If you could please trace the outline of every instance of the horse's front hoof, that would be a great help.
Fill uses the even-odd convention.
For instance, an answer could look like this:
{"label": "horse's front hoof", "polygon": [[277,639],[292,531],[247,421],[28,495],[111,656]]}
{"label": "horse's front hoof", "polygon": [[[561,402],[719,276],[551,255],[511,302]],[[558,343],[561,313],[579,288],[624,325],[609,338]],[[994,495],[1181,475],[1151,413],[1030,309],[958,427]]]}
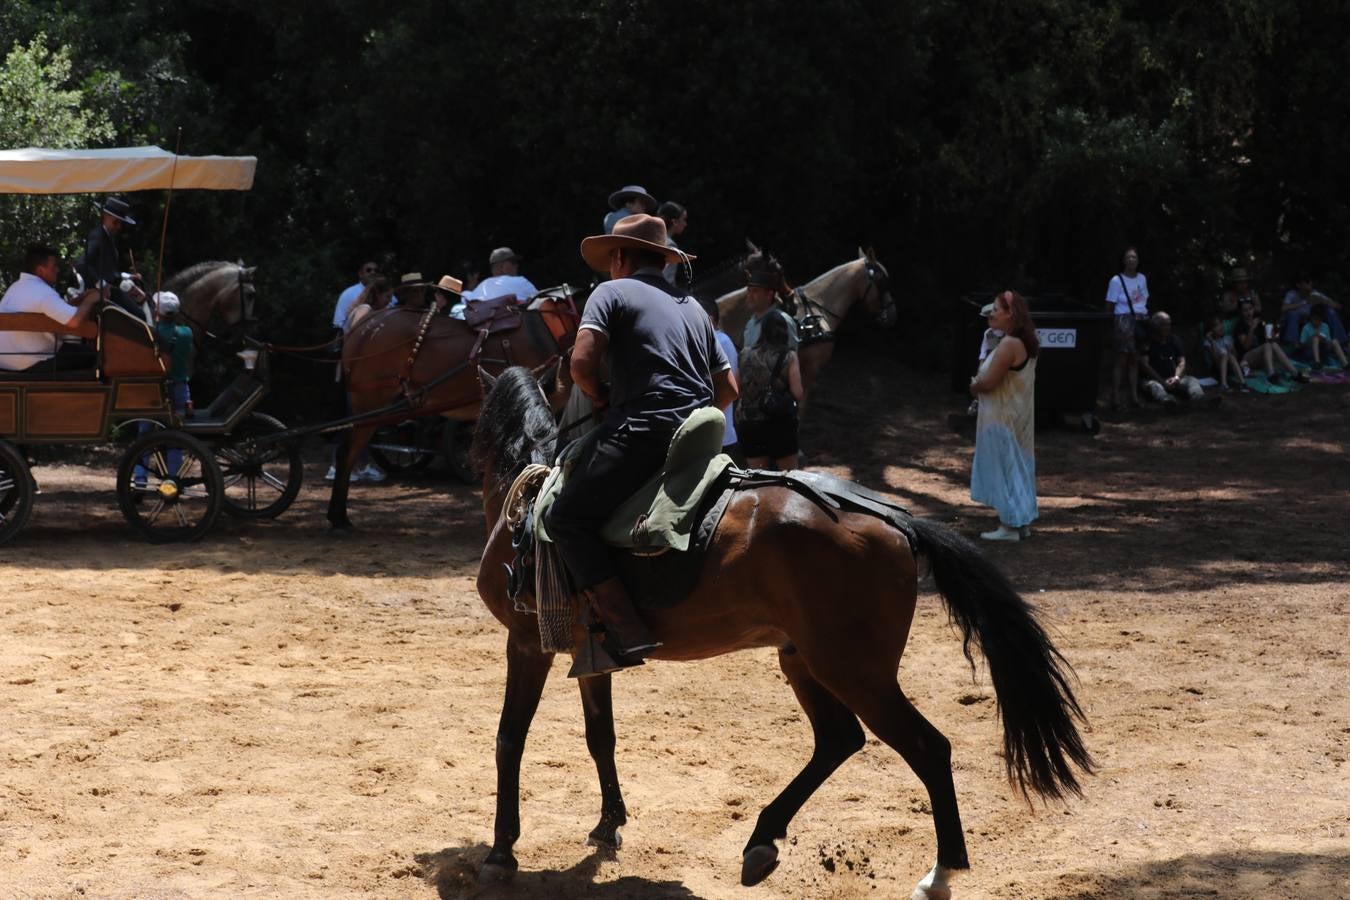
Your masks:
{"label": "horse's front hoof", "polygon": [[353,524],[348,520],[339,520],[331,523],[329,534],[332,536],[347,536],[351,534],[353,530]]}
{"label": "horse's front hoof", "polygon": [[755,846],[746,851],[743,857],[743,864],[741,878],[742,885],[748,887],[759,884],[777,868],[779,851],[776,846],[771,844]]}

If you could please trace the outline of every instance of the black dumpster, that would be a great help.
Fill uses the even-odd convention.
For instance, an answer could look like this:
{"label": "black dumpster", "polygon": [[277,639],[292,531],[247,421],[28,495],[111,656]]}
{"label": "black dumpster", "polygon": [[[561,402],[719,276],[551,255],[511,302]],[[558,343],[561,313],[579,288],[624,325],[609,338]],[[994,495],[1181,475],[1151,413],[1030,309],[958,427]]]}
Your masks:
{"label": "black dumpster", "polygon": [[[1111,313],[1101,304],[1086,304],[1060,295],[1047,294],[1027,299],[1040,341],[1040,352],[1036,367],[1036,412],[1038,423],[1058,422],[1068,415],[1077,416],[1077,423],[1093,434],[1099,430],[1096,411],[1102,355],[1110,331]],[[992,301],[993,292],[966,294],[955,306],[955,334],[951,384],[952,390],[967,395],[970,380],[977,371],[979,346],[988,323],[979,313],[983,305]]]}

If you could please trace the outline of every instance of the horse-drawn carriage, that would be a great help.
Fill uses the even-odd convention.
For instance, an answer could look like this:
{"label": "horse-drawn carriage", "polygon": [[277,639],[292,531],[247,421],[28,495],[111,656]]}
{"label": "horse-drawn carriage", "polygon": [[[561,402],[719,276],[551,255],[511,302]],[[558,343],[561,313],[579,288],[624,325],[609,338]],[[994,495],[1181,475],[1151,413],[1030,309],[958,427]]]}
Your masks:
{"label": "horse-drawn carriage", "polygon": [[[119,507],[130,524],[152,541],[196,540],[205,534],[221,511],[245,518],[278,516],[299,492],[303,464],[295,444],[258,443],[259,437],[284,431],[280,422],[255,411],[267,390],[267,354],[249,351],[245,369],[217,399],[189,419],[175,414],[168,385],[166,356],[149,322],[106,303],[90,319],[72,327],[59,325],[41,313],[0,313],[0,330],[38,332],[91,342],[96,355],[92,368],[68,371],[0,371],[0,545],[19,533],[31,512],[37,488],[20,445],[104,442],[121,426],[152,423],[122,454],[115,483]],[[121,150],[69,151],[8,151],[0,154],[0,193],[81,193],[180,188],[246,190],[253,184],[254,158],[180,158],[151,147]],[[242,270],[238,280],[241,296],[245,285]]]}

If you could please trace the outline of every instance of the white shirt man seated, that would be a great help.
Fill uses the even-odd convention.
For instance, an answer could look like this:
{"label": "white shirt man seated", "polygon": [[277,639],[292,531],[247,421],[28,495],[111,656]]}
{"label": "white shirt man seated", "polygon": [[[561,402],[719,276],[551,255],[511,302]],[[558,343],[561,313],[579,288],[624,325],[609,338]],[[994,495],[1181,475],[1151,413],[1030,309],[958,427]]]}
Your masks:
{"label": "white shirt man seated", "polygon": [[507,295],[514,295],[520,301],[528,300],[538,293],[538,289],[527,279],[518,274],[520,257],[509,247],[500,247],[491,252],[489,261],[492,274],[474,289],[461,295],[465,301],[485,300]]}
{"label": "white shirt man seated", "polygon": [[[59,257],[56,250],[46,245],[31,245],[26,252],[23,272],[0,299],[0,313],[41,313],[60,325],[75,326],[86,320],[101,296],[97,290],[87,291],[79,300],[78,305],[70,305],[54,289],[59,271]],[[62,342],[62,336],[54,332],[39,332],[0,330],[0,370],[21,371],[59,370],[89,368],[95,364],[96,354],[92,349]]]}

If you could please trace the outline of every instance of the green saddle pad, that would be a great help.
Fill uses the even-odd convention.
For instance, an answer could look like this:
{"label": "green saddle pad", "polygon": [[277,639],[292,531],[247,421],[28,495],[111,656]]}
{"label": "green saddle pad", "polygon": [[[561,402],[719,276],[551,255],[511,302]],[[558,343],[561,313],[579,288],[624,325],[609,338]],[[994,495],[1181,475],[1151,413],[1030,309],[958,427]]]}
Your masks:
{"label": "green saddle pad", "polygon": [[[652,553],[688,549],[702,499],[734,462],[721,449],[726,420],[720,409],[704,408],[694,412],[675,432],[663,468],[617,509],[602,529],[601,538],[610,546]],[[568,448],[541,487],[534,506],[535,539],[550,541],[544,522],[547,511],[561,491],[584,441],[577,441]]]}

